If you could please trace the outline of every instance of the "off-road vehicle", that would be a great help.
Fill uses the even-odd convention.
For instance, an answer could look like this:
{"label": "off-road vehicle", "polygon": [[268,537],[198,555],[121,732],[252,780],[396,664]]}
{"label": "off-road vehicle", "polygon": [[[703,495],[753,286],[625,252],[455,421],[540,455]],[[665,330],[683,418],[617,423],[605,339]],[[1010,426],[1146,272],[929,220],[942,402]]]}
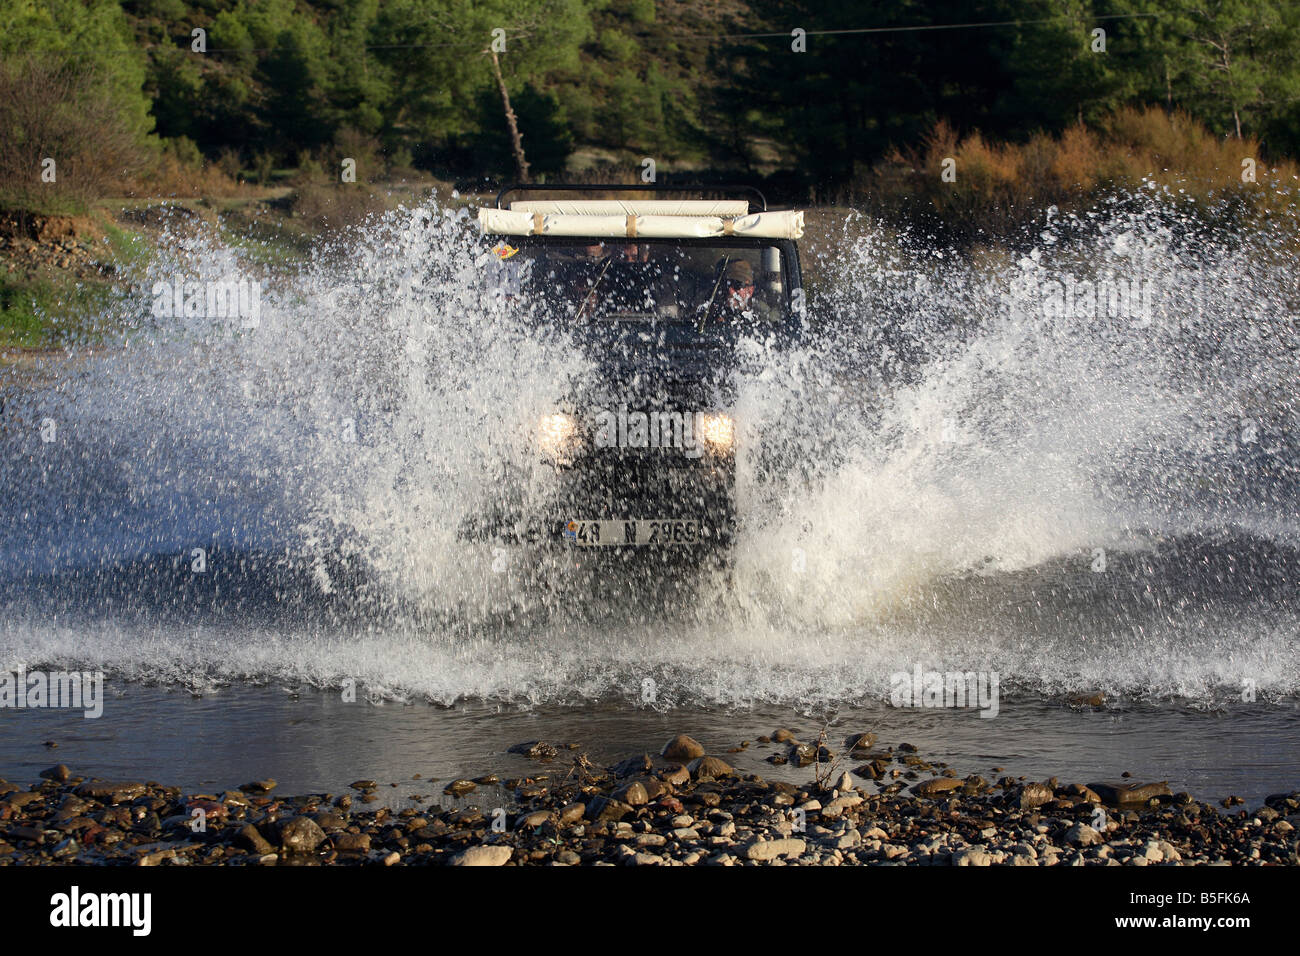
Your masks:
{"label": "off-road vehicle", "polygon": [[[529,321],[561,335],[589,361],[592,372],[555,397],[554,408],[537,421],[535,466],[554,470],[545,501],[524,503],[526,495],[497,487],[492,505],[468,518],[459,531],[466,538],[561,548],[573,559],[724,555],[736,531],[736,457],[742,433],[734,417],[736,375],[742,364],[786,346],[801,334],[803,297],[796,239],[804,232],[802,211],[769,211],[761,192],[745,189],[754,199],[589,198],[594,194],[664,193],[651,187],[515,185],[499,193],[495,208],[480,208],[478,221],[494,255],[492,284],[501,295],[529,311]],[[564,191],[584,198],[520,198],[503,207],[506,195]],[[680,195],[736,194],[740,189],[670,189]]]}

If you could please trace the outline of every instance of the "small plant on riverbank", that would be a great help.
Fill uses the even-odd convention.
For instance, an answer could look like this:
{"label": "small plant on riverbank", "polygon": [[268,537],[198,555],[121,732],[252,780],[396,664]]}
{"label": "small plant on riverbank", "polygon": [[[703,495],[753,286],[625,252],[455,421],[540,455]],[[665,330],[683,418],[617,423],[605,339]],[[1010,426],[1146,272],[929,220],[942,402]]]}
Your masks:
{"label": "small plant on riverbank", "polygon": [[114,297],[112,289],[104,285],[89,283],[63,284],[44,279],[20,279],[0,278],[0,349],[15,348],[31,349],[68,346],[95,333],[97,317],[107,308]]}

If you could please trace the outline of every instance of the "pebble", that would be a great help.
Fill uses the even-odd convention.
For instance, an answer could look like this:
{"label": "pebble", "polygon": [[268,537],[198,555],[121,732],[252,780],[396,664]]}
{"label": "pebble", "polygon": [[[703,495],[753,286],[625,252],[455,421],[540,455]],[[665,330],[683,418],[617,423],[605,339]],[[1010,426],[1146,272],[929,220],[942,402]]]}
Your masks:
{"label": "pebble", "polygon": [[[0,780],[0,865],[60,862],[125,865],[381,865],[447,863],[458,865],[857,865],[1055,866],[1295,865],[1294,820],[1300,820],[1300,791],[1270,795],[1254,813],[1221,814],[1211,805],[1169,795],[1167,784],[1115,783],[1108,825],[1100,832],[1089,825],[1095,791],[1080,784],[1003,780],[996,791],[975,775],[959,780],[951,768],[903,793],[903,782],[857,788],[842,773],[826,791],[810,770],[795,784],[735,772],[714,778],[703,762],[672,784],[644,755],[605,768],[586,764],[582,777],[516,780],[505,809],[515,824],[508,843],[493,843],[491,806],[351,809],[351,798],[319,794],[279,798],[226,790],[219,797],[151,784],[46,777],[36,790],[22,790]],[[203,809],[208,827],[200,840],[188,826],[192,809]],[[355,787],[373,800],[373,786]],[[893,762],[892,752],[872,761]]]}

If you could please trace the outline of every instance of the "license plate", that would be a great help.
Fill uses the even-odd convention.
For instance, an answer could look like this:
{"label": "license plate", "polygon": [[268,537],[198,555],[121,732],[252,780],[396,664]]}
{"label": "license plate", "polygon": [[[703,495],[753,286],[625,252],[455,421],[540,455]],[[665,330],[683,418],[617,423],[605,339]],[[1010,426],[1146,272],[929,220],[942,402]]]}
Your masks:
{"label": "license plate", "polygon": [[683,519],[629,519],[625,520],[572,520],[566,523],[564,535],[576,545],[582,547],[619,546],[675,546],[696,544],[700,540],[701,526],[699,521]]}

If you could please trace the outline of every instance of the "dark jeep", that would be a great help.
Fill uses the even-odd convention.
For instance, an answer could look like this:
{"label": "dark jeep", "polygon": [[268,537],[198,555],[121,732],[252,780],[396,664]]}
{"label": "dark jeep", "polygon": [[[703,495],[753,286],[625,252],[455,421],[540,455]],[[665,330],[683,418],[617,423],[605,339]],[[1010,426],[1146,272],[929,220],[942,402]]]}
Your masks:
{"label": "dark jeep", "polygon": [[[496,289],[529,308],[531,319],[564,336],[590,363],[592,374],[571,385],[537,426],[536,463],[553,471],[544,502],[525,503],[523,489],[500,488],[495,503],[463,524],[459,534],[468,539],[564,548],[566,558],[654,556],[657,560],[725,556],[736,530],[736,442],[756,439],[734,420],[735,376],[744,363],[797,339],[803,323],[803,297],[796,240],[802,233],[802,212],[768,212],[762,196],[749,200],[599,200],[515,201],[505,210],[500,203],[507,193],[539,191],[537,186],[514,186],[499,194],[496,209],[480,209],[480,221],[497,257]],[[582,187],[583,191],[614,191],[636,187]]]}

